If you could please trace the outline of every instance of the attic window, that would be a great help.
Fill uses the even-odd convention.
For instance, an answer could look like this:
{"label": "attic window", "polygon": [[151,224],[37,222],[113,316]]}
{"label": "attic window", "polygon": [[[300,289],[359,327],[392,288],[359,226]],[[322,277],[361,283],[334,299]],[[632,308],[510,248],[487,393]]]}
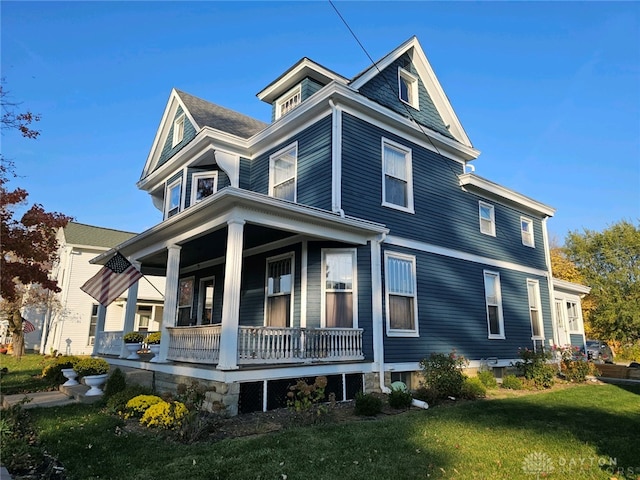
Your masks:
{"label": "attic window", "polygon": [[174,121],[173,132],[172,148],[174,147],[182,141],[184,137],[185,116],[182,114]]}
{"label": "attic window", "polygon": [[399,67],[398,71],[399,99],[416,109],[419,109],[418,88],[418,79],[411,73]]}
{"label": "attic window", "polygon": [[301,89],[300,84],[294,88],[281,97],[276,103],[276,118],[280,118],[292,110],[296,107],[301,103]]}

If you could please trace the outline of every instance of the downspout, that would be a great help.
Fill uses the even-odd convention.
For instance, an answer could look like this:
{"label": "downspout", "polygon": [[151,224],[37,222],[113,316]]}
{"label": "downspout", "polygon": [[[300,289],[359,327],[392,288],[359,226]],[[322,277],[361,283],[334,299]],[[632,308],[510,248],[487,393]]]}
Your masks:
{"label": "downspout", "polygon": [[387,235],[383,233],[371,240],[371,259],[372,281],[372,313],[373,329],[374,351],[374,363],[377,367],[379,376],[379,385],[382,392],[387,394],[392,391],[384,385],[384,332],[382,308],[382,291],[381,250],[381,246]]}
{"label": "downspout", "polygon": [[332,198],[332,211],[340,215],[344,219],[345,214],[341,206],[341,183],[342,161],[342,109],[336,105],[331,98],[329,101],[332,113]]}
{"label": "downspout", "polygon": [[555,311],[554,297],[555,295],[553,285],[553,277],[549,244],[547,228],[547,221],[549,217],[542,218],[542,226],[546,265],[548,274],[547,277],[549,293],[549,298],[552,322],[553,344],[558,346],[558,337],[557,333],[558,325],[558,319],[556,318]]}

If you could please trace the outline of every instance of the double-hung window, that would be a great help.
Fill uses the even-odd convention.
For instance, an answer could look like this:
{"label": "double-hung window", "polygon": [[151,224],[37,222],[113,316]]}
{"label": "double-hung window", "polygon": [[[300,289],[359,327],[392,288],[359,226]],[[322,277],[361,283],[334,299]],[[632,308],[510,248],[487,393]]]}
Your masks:
{"label": "double-hung window", "polygon": [[356,250],[323,250],[323,294],[324,300],[322,304],[324,326],[328,328],[351,328],[357,326],[356,282]]}
{"label": "double-hung window", "polygon": [[416,266],[415,257],[396,253],[385,252],[385,277],[387,332],[388,336],[418,336],[417,309]]}
{"label": "double-hung window", "polygon": [[488,339],[505,339],[500,282],[500,274],[496,272],[484,271],[484,281],[485,293],[486,311],[488,327]]}
{"label": "double-hung window", "polygon": [[527,282],[528,299],[532,333],[532,339],[544,339],[544,330],[540,306],[541,305],[539,287],[539,281],[528,279]]}
{"label": "double-hung window", "polygon": [[267,260],[267,284],[265,317],[265,322],[266,326],[277,327],[291,327],[293,279],[293,254],[288,254],[284,257],[279,257]]}
{"label": "double-hung window", "polygon": [[97,325],[98,315],[98,305],[93,303],[90,319],[89,333],[88,340],[88,345],[94,345]]}
{"label": "double-hung window", "polygon": [[168,185],[166,189],[165,196],[165,218],[168,218],[176,214],[180,211],[181,201],[182,184],[182,180],[178,178],[178,180]]}
{"label": "double-hung window", "polygon": [[185,118],[184,113],[175,119],[173,127],[172,148],[179,144],[184,138]]}
{"label": "double-hung window", "polygon": [[578,306],[576,302],[571,301],[567,301],[566,304],[567,318],[568,328],[571,333],[580,333],[579,325],[579,315]]}
{"label": "double-hung window", "polygon": [[198,323],[201,325],[208,325],[213,323],[214,282],[214,277],[200,279],[198,296],[199,300]]}
{"label": "double-hung window", "polygon": [[269,195],[278,198],[294,202],[296,201],[296,186],[297,154],[298,148],[297,142],[277,152],[270,157],[269,191]]}
{"label": "double-hung window", "polygon": [[400,100],[408,104],[414,108],[419,110],[418,79],[413,74],[406,70],[399,68],[398,70],[398,74],[399,96]]}
{"label": "double-hung window", "polygon": [[191,200],[191,205],[196,204],[217,191],[217,172],[210,172],[206,173],[201,173],[192,175]]}
{"label": "double-hung window", "polygon": [[479,211],[480,231],[484,234],[494,236],[496,235],[495,222],[495,213],[494,206],[490,204],[480,201],[479,204]]}
{"label": "double-hung window", "polygon": [[383,168],[382,183],[382,205],[413,213],[414,212],[413,195],[412,168],[412,153],[410,149],[389,140],[383,138],[382,143],[382,164]]}
{"label": "double-hung window", "polygon": [[187,278],[179,279],[178,304],[178,317],[177,326],[187,326],[193,323],[192,320],[192,311],[194,291],[194,277]]}
{"label": "double-hung window", "polygon": [[533,228],[533,220],[523,217],[520,218],[521,228],[521,233],[522,241],[523,245],[531,247],[535,247],[534,235]]}

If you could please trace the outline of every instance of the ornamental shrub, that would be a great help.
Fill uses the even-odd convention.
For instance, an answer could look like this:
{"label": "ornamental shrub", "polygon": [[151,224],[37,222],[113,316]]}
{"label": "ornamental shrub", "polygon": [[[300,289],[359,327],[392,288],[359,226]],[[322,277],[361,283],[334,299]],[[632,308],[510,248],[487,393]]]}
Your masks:
{"label": "ornamental shrub", "polygon": [[161,398],[155,395],[138,395],[127,402],[124,413],[124,418],[127,419],[133,417],[139,418],[143,416],[146,411],[152,406],[161,402],[165,402]]}
{"label": "ornamental shrub", "polygon": [[388,397],[388,402],[391,407],[395,409],[406,409],[410,407],[412,403],[412,396],[410,392],[405,391],[401,389],[392,389]]}
{"label": "ornamental shrub", "polygon": [[382,400],[378,397],[372,394],[367,394],[360,392],[356,394],[355,401],[354,414],[362,416],[374,416],[381,412],[383,404]]}
{"label": "ornamental shrub", "polygon": [[42,377],[54,383],[65,383],[65,378],[61,371],[63,369],[74,368],[77,363],[80,359],[79,357],[71,355],[65,355],[63,356],[55,357],[43,368]]}
{"label": "ornamental shrub", "polygon": [[461,395],[462,386],[466,377],[462,370],[468,363],[463,356],[456,355],[455,350],[448,354],[438,353],[432,353],[429,358],[422,359],[420,363],[425,386],[435,389],[439,394],[441,398],[445,398],[449,396],[457,397]]}
{"label": "ornamental shrub", "polygon": [[152,405],[145,411],[140,420],[140,424],[149,427],[156,427],[171,430],[178,429],[181,425],[184,418],[188,413],[186,406],[182,403],[177,401],[167,402],[161,401]]}
{"label": "ornamental shrub", "polygon": [[93,358],[89,357],[87,358],[83,358],[78,361],[74,367],[74,370],[77,372],[79,377],[83,377],[93,375],[98,375],[107,374],[110,368],[109,363],[105,360],[101,358]]}
{"label": "ornamental shrub", "polygon": [[477,377],[487,389],[493,389],[497,388],[497,381],[493,374],[490,370],[482,370],[477,373]]}
{"label": "ornamental shrub", "polygon": [[551,388],[554,384],[557,371],[556,367],[547,363],[547,360],[551,358],[550,354],[543,350],[536,351],[527,348],[523,349],[518,349],[518,354],[521,360],[515,363],[516,368],[521,372],[526,380],[536,388],[542,389]]}
{"label": "ornamental shrub", "polygon": [[124,373],[117,367],[110,375],[107,380],[105,385],[104,392],[104,397],[108,399],[116,393],[123,391],[126,387],[126,379]]}
{"label": "ornamental shrub", "polygon": [[512,374],[504,375],[501,387],[505,389],[519,390],[523,389],[523,383],[521,379]]}
{"label": "ornamental shrub", "polygon": [[472,400],[486,397],[486,387],[478,377],[472,377],[470,378],[465,378],[461,390],[461,397]]}
{"label": "ornamental shrub", "polygon": [[291,409],[297,412],[305,412],[311,410],[314,406],[325,398],[325,390],[327,383],[327,378],[324,376],[316,377],[313,384],[308,384],[305,380],[301,379],[298,380],[295,385],[289,387],[289,392],[287,392],[287,406]]}
{"label": "ornamental shrub", "polygon": [[131,399],[140,395],[150,395],[153,393],[151,389],[137,384],[129,385],[123,390],[113,394],[107,399],[107,410],[111,413],[125,416],[126,406]]}
{"label": "ornamental shrub", "polygon": [[142,343],[144,339],[144,335],[138,332],[128,332],[128,333],[124,335],[123,339],[125,343]]}
{"label": "ornamental shrub", "polygon": [[414,391],[413,397],[419,400],[426,402],[430,406],[436,405],[444,397],[435,389],[430,387],[422,386]]}
{"label": "ornamental shrub", "polygon": [[150,345],[153,344],[159,344],[161,340],[161,332],[152,332],[147,335],[145,342]]}
{"label": "ornamental shrub", "polygon": [[589,361],[584,353],[579,347],[565,346],[559,348],[558,351],[560,354],[560,366],[561,372],[568,381],[580,383],[585,382],[587,375],[599,375],[599,372],[592,361]]}

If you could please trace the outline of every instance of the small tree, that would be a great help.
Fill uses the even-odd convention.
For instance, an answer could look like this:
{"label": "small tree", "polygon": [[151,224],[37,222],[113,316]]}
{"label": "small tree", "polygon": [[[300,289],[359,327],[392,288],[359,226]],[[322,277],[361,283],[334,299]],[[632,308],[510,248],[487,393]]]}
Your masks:
{"label": "small tree", "polygon": [[[9,323],[12,338],[14,355],[20,358],[24,353],[23,319],[21,312],[26,288],[32,284],[37,284],[44,289],[55,292],[59,291],[56,280],[49,278],[48,272],[57,258],[58,246],[56,236],[58,229],[64,227],[71,218],[63,214],[46,212],[42,205],[34,204],[25,212],[19,220],[14,217],[16,207],[26,204],[28,195],[27,191],[19,187],[12,189],[8,186],[10,177],[15,177],[13,162],[0,156],[0,230],[2,237],[0,256],[0,307]],[[0,98],[2,106],[1,124],[3,133],[7,129],[17,129],[23,137],[34,139],[41,133],[31,128],[31,123],[39,121],[40,117],[28,111],[16,113],[16,109],[19,104],[9,101],[6,90],[0,85]]]}

